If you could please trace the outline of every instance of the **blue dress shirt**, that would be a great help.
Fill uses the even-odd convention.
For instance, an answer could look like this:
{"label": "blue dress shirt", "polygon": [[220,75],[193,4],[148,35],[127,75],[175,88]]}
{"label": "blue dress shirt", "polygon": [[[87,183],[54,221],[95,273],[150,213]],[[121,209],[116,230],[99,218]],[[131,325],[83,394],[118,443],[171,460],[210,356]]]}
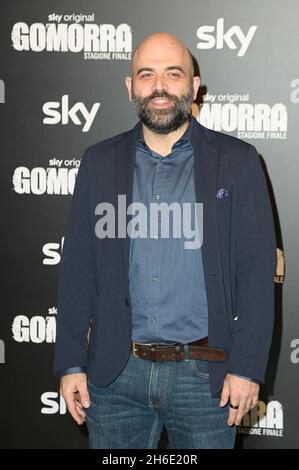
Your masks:
{"label": "blue dress shirt", "polygon": [[191,221],[190,229],[195,229],[195,200],[193,150],[191,142],[193,120],[183,135],[173,146],[170,153],[164,157],[149,148],[144,140],[142,129],[138,138],[134,171],[133,202],[142,203],[147,212],[147,236],[133,238],[134,230],[130,239],[129,272],[129,282],[132,311],[132,337],[135,341],[143,343],[186,343],[208,336],[208,311],[203,269],[201,248],[186,249],[183,244],[192,238],[185,238],[180,224],[182,235],[178,238],[173,231],[173,218],[170,210],[163,219],[165,229],[169,221],[169,236],[161,232],[162,217],[158,217],[158,224],[150,234],[150,204],[157,206],[164,203],[167,209],[174,202],[177,210],[183,212],[182,203],[190,203]]}

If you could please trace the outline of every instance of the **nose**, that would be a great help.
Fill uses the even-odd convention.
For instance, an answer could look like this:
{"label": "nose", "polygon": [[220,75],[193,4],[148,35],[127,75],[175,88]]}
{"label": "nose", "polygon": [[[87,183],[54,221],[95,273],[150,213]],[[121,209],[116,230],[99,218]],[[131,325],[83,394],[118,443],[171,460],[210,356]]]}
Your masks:
{"label": "nose", "polygon": [[153,91],[168,91],[168,89],[166,81],[162,75],[156,75],[153,85]]}

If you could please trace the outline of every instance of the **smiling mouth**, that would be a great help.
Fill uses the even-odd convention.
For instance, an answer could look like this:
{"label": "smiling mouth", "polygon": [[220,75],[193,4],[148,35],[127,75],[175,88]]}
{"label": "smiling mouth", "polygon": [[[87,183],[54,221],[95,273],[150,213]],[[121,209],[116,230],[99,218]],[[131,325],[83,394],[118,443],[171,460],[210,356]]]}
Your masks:
{"label": "smiling mouth", "polygon": [[156,107],[165,107],[169,106],[172,102],[172,100],[170,100],[167,98],[158,97],[151,100],[150,103]]}

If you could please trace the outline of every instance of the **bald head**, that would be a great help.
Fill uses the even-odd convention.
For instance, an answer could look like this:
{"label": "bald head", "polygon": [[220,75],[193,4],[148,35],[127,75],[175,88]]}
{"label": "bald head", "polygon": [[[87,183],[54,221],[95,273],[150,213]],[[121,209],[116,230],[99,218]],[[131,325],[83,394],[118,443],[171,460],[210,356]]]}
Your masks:
{"label": "bald head", "polygon": [[132,72],[133,76],[143,67],[148,67],[150,63],[161,64],[165,63],[165,58],[171,65],[181,65],[185,69],[186,73],[193,77],[194,71],[192,55],[185,45],[175,36],[169,33],[163,32],[155,32],[144,38],[135,49],[133,53],[132,64]]}
{"label": "bald head", "polygon": [[186,47],[178,38],[171,34],[163,32],[155,32],[145,38],[134,51],[132,63],[132,76],[124,77],[130,101],[136,105],[137,114],[147,129],[156,134],[167,134],[175,131],[183,126],[188,120],[190,115],[192,102],[196,98],[200,83],[200,76],[194,76],[193,61],[192,55]]}

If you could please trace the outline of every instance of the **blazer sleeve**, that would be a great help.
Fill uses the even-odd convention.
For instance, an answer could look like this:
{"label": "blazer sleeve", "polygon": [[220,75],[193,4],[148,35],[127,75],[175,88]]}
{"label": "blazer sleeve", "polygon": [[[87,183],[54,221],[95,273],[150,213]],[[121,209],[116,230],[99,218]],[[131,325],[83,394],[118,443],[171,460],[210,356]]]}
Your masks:
{"label": "blazer sleeve", "polygon": [[87,368],[87,348],[88,344],[87,335],[92,309],[92,303],[94,288],[94,270],[92,252],[92,242],[91,237],[88,171],[88,148],[83,154],[77,176],[73,195],[67,220],[63,249],[60,267],[58,286],[58,303],[57,316],[56,339],[54,359],[54,375],[64,369],[75,367]]}
{"label": "blazer sleeve", "polygon": [[267,364],[272,339],[274,319],[274,279],[276,268],[276,240],[272,208],[265,176],[258,153],[253,146],[249,144],[249,148],[239,181],[238,190],[237,223],[236,312],[238,319],[233,326],[233,341],[229,359],[228,370],[232,373],[254,378],[260,383],[264,383]]}

